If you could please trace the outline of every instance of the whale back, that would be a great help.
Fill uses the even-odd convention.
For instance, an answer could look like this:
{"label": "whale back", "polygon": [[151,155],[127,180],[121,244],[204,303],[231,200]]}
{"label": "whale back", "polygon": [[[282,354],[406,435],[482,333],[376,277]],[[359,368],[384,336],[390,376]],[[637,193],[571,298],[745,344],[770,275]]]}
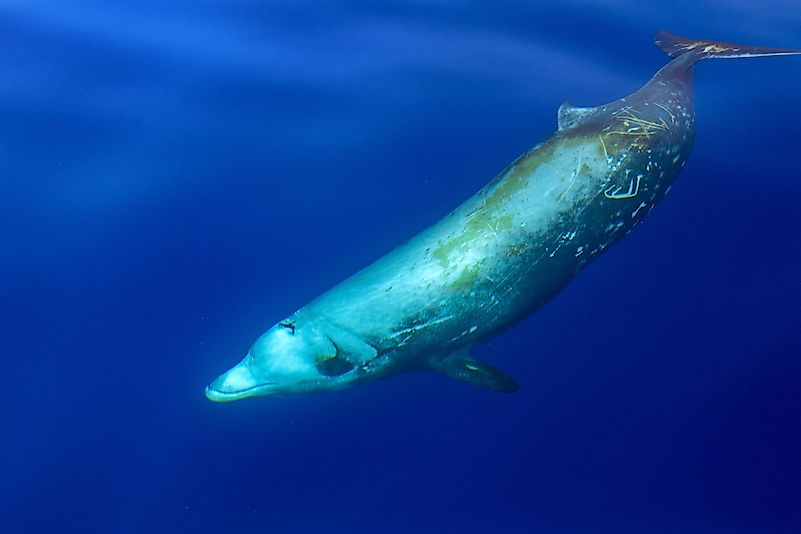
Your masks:
{"label": "whale back", "polygon": [[684,106],[691,106],[691,80],[695,64],[700,60],[772,56],[801,55],[801,50],[747,45],[711,40],[701,40],[675,35],[665,31],[659,31],[653,39],[658,48],[674,59],[656,73],[651,80],[633,94],[604,106],[590,107],[576,107],[567,102],[563,103],[558,110],[558,128],[560,132],[585,125],[593,119],[600,118],[601,113],[610,109],[628,107],[633,100],[652,101],[660,101],[659,94],[673,93],[684,97]]}

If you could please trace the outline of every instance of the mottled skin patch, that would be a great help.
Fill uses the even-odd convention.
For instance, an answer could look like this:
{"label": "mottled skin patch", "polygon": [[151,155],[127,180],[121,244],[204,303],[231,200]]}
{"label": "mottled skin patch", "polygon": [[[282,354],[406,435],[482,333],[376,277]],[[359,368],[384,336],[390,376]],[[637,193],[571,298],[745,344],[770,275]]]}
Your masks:
{"label": "mottled skin patch", "polygon": [[450,286],[452,288],[456,290],[472,286],[476,281],[479,275],[482,265],[486,262],[483,260],[464,268],[462,272],[459,276]]}
{"label": "mottled skin patch", "polygon": [[[587,142],[585,138],[562,137],[564,138],[554,138],[530,150],[505,169],[486,187],[475,196],[484,199],[470,214],[463,228],[457,233],[442,240],[432,253],[446,271],[453,268],[451,260],[452,256],[462,254],[468,251],[477,239],[483,238],[489,230],[499,238],[501,233],[512,228],[514,221],[513,216],[503,211],[504,203],[527,186],[535,170],[541,165],[550,162],[556,149],[568,149]],[[580,174],[591,175],[591,168],[585,163],[580,165]],[[480,266],[471,266],[471,272],[478,272]]]}

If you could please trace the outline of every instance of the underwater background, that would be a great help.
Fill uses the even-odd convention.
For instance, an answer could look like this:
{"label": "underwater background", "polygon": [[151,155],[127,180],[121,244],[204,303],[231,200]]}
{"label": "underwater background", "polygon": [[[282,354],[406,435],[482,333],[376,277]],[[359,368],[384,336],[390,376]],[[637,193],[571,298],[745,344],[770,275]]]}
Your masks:
{"label": "underwater background", "polygon": [[0,3],[0,345],[3,367],[0,427],[0,530],[5,533],[650,532],[801,532],[801,57],[703,61],[696,73],[697,140],[691,159],[671,192],[640,227],[586,270],[544,309],[474,352],[521,382],[517,395],[493,394],[430,372],[412,373],[334,393],[214,404],[204,398],[204,386],[243,356],[254,339],[268,327],[434,222],[483,186],[511,160],[555,131],[558,104],[599,105],[634,91],[668,60],[651,42],[659,28],[694,37],[801,48],[801,1],[674,0],[670,2],[579,0],[476,2],[450,1],[67,1],[7,0]]}

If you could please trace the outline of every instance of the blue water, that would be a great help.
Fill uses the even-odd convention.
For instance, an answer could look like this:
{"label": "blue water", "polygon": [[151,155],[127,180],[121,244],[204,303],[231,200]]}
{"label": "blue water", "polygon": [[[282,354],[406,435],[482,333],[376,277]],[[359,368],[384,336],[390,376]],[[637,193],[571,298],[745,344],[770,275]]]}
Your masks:
{"label": "blue water", "polygon": [[650,40],[660,28],[699,37],[801,48],[801,2],[564,0],[537,2],[309,1],[15,1],[0,4],[0,246],[0,352],[3,364],[0,428],[0,528],[4,533],[651,532],[801,532],[801,166],[801,57],[704,62],[697,70],[697,142],[690,162],[669,195],[647,220],[536,315],[475,351],[522,383],[517,395],[494,394],[424,371],[329,394],[213,404],[202,395],[206,384],[239,359],[260,332],[436,220],[481,187],[516,156],[553,132],[558,104],[596,105],[632,92],[667,61]]}

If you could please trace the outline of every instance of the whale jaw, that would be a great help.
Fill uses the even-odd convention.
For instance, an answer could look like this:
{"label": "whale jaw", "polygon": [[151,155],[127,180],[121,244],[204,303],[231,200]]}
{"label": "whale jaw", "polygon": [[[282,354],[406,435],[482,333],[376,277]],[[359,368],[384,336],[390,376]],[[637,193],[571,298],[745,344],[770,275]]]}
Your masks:
{"label": "whale jaw", "polygon": [[239,391],[233,391],[227,392],[216,389],[213,384],[205,388],[205,395],[209,400],[220,403],[230,402],[256,396],[263,396],[270,395],[273,391],[273,384],[264,384]]}
{"label": "whale jaw", "polygon": [[254,396],[268,395],[273,387],[273,383],[268,383],[257,381],[248,367],[243,361],[219,377],[208,386],[205,391],[207,398],[215,402],[228,402]]}
{"label": "whale jaw", "polygon": [[339,390],[358,382],[364,381],[366,377],[361,369],[356,369],[334,376],[322,375],[316,372],[298,372],[294,374],[281,374],[275,373],[266,376],[250,366],[249,356],[220,376],[205,388],[205,395],[211,401],[221,403],[230,402],[253,397],[278,396],[312,393],[313,392]]}

